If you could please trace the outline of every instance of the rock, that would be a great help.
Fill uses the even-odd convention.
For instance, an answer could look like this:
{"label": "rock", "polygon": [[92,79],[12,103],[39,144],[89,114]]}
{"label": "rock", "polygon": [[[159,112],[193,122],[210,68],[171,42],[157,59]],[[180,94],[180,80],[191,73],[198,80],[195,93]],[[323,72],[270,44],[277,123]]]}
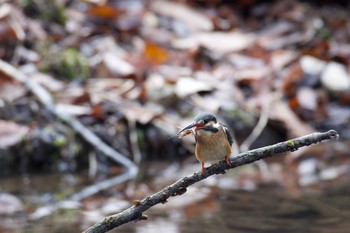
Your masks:
{"label": "rock", "polygon": [[331,63],[328,63],[321,75],[321,81],[323,86],[330,91],[335,92],[346,91],[350,91],[350,76],[348,72],[347,71],[345,66],[339,63],[333,62],[329,62]]}
{"label": "rock", "polygon": [[319,59],[311,56],[306,55],[301,57],[299,62],[302,69],[304,73],[311,75],[320,75],[326,66],[326,62]]}
{"label": "rock", "polygon": [[11,194],[7,193],[0,193],[0,215],[11,215],[17,213],[15,212],[19,212],[23,211],[23,208],[21,200],[15,196]]}

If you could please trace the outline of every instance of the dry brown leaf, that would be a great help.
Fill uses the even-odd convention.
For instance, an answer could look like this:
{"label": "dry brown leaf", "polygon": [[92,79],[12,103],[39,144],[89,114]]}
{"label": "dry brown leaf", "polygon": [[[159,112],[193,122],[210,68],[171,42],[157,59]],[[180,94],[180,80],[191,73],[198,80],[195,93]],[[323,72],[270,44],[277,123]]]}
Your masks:
{"label": "dry brown leaf", "polygon": [[157,45],[153,43],[149,42],[145,42],[144,49],[144,55],[146,60],[153,65],[161,64],[165,62],[168,58],[168,55],[166,51]]}
{"label": "dry brown leaf", "polygon": [[272,119],[276,119],[282,121],[285,125],[288,130],[288,131],[292,137],[299,137],[315,132],[315,129],[309,125],[304,122],[302,122],[294,112],[289,108],[287,104],[280,100],[275,103],[273,103],[271,111],[270,116]]}
{"label": "dry brown leaf", "polygon": [[86,92],[84,88],[85,87],[77,86],[67,87],[59,92],[57,92],[56,96],[55,100],[56,98],[57,103],[67,104],[71,104],[76,102],[76,100],[84,96],[86,96]]}
{"label": "dry brown leaf", "polygon": [[210,31],[214,28],[213,24],[209,18],[205,15],[200,12],[190,8],[186,5],[180,3],[167,1],[152,1],[151,8],[156,12],[162,15],[176,19],[183,22],[188,28],[193,31]]}
{"label": "dry brown leaf", "polygon": [[87,89],[90,96],[90,99],[93,105],[95,105],[99,104],[104,101],[108,100],[114,102],[118,102],[120,101],[122,96],[126,95],[126,93],[130,92],[134,87],[135,89],[135,81],[130,79],[111,79],[113,78],[108,79],[104,79],[100,78],[102,79],[89,79]]}
{"label": "dry brown leaf", "polygon": [[266,38],[266,40],[260,40],[259,43],[260,46],[267,50],[271,50],[282,49],[288,46],[294,45],[302,41],[303,39],[303,34],[299,32],[294,32],[296,33],[287,34],[289,35],[273,38]]}
{"label": "dry brown leaf", "polygon": [[31,75],[31,79],[41,85],[48,89],[50,91],[56,92],[62,90],[64,87],[64,83],[58,80],[47,74],[41,73],[35,73]]}
{"label": "dry brown leaf", "polygon": [[14,145],[21,141],[24,136],[28,133],[29,129],[27,126],[22,126],[17,124],[17,123],[10,121],[6,121],[0,120],[0,148],[6,148]]}
{"label": "dry brown leaf", "polygon": [[121,11],[118,9],[112,6],[108,5],[102,5],[100,6],[94,6],[87,9],[86,14],[89,16],[102,18],[109,19],[113,19],[120,15]]}
{"label": "dry brown leaf", "polygon": [[[22,85],[20,83],[11,81],[6,81],[4,78],[0,83],[0,99],[2,99],[10,102],[14,100],[23,96],[26,92],[26,88]],[[0,78],[2,79],[1,75],[0,73]]]}
{"label": "dry brown leaf", "polygon": [[262,67],[260,67],[250,68],[238,70],[235,71],[234,75],[237,81],[246,81],[250,83],[250,82],[258,80],[265,78],[271,74],[272,73],[272,69],[270,67],[266,66]]}
{"label": "dry brown leaf", "polygon": [[242,54],[237,53],[233,53],[229,55],[228,54],[227,58],[236,68],[241,69],[255,67],[262,67],[266,65],[263,59],[257,58],[256,58]]}
{"label": "dry brown leaf", "polygon": [[125,102],[121,105],[121,109],[128,121],[133,122],[138,122],[142,124],[146,124],[148,123],[157,116],[161,115],[164,111],[164,109],[161,105],[153,103],[148,103],[144,105],[141,105],[135,102],[131,102],[127,103],[127,101],[123,101]]}
{"label": "dry brown leaf", "polygon": [[289,50],[278,50],[273,52],[272,51],[270,64],[272,68],[272,69],[277,71],[281,69],[289,64],[297,58],[297,53],[293,51]]}
{"label": "dry brown leaf", "polygon": [[316,91],[308,87],[302,87],[297,90],[297,96],[296,96],[298,103],[302,108],[312,111],[316,111],[318,106],[318,97]]}
{"label": "dry brown leaf", "polygon": [[135,71],[135,67],[120,57],[114,53],[110,52],[106,52],[103,56],[103,61],[105,65],[112,74],[117,75],[127,76],[133,74]]}
{"label": "dry brown leaf", "polygon": [[251,46],[255,39],[255,36],[252,34],[246,33],[239,31],[234,31],[232,32],[219,32],[201,33],[197,33],[193,35],[186,38],[180,39],[175,39],[172,44],[175,48],[182,49],[196,49],[200,46],[202,46],[213,51],[225,53],[243,50]]}
{"label": "dry brown leaf", "polygon": [[3,3],[0,7],[0,19],[4,19],[5,18],[11,13],[11,8],[12,8],[10,4],[6,3]]}

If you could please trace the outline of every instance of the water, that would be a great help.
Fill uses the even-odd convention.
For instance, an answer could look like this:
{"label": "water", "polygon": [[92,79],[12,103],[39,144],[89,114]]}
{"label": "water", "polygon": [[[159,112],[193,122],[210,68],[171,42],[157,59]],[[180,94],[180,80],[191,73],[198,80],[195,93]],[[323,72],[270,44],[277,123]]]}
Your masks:
{"label": "water", "polygon": [[[228,232],[257,233],[291,232],[344,233],[350,232],[350,187],[347,182],[326,186],[329,187],[321,192],[311,193],[305,193],[301,192],[292,194],[275,187],[262,187],[254,191],[234,190],[226,190],[214,187],[206,187],[202,184],[196,184],[193,188],[194,192],[189,191],[176,199],[169,199],[169,203],[155,206],[145,213],[149,216],[149,220],[134,223],[130,223],[110,232],[131,233],[142,233],[161,232],[174,233],[217,232],[224,233]],[[49,199],[62,193],[62,186],[67,182],[67,178],[54,176],[35,176],[32,180],[31,177],[6,180],[0,180],[1,188],[16,195],[24,201],[25,207],[25,212],[14,216],[0,216],[0,232],[19,232],[32,233],[51,232],[55,233],[64,232],[80,232],[85,229],[103,216],[101,213],[95,217],[90,217],[93,212],[91,206],[97,205],[95,213],[99,213],[96,199],[104,202],[106,197],[98,196],[85,200],[83,204],[84,210],[57,210],[53,215],[37,221],[29,221],[26,216],[26,212],[31,212],[33,206],[38,205],[38,198]],[[73,190],[79,187],[71,187],[63,190]],[[72,179],[79,180],[79,176]],[[86,211],[87,206],[90,211]]]}

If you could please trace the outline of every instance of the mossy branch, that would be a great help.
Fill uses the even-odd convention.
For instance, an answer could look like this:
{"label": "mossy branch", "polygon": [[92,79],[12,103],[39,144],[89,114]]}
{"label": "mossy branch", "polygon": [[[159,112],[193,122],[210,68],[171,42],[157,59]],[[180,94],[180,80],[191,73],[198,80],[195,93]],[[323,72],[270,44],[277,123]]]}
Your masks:
{"label": "mossy branch", "polygon": [[225,172],[225,170],[231,169],[279,154],[282,154],[289,151],[295,151],[302,147],[321,142],[322,141],[332,139],[338,139],[339,135],[335,130],[331,130],[324,133],[315,133],[283,142],[273,145],[241,153],[235,157],[230,158],[231,167],[227,167],[225,162],[222,161],[207,168],[203,174],[201,172],[197,172],[190,176],[185,177],[166,187],[160,191],[140,201],[135,201],[132,206],[119,213],[103,218],[102,220],[83,232],[84,233],[101,233],[106,232],[128,222],[142,220],[146,220],[147,216],[142,213],[155,205],[161,203],[165,203],[168,198],[172,196],[181,195],[185,193],[187,187],[204,179],[215,174],[220,174]]}

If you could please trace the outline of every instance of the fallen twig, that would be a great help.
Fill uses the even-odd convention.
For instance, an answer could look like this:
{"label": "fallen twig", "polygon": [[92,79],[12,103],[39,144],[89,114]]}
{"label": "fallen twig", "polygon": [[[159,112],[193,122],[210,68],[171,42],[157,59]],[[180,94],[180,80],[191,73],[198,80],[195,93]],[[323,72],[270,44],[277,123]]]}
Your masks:
{"label": "fallen twig", "polygon": [[[264,93],[267,97],[266,101],[263,102],[258,122],[251,133],[250,134],[242,143],[239,148],[241,152],[246,151],[248,151],[251,146],[259,137],[262,133],[264,129],[265,129],[269,119],[270,112],[271,106],[275,100],[276,98],[276,94],[274,93],[270,94]],[[269,173],[270,175],[269,169],[267,164],[264,160],[260,160],[256,162],[256,163],[264,179],[269,179],[270,177]]]}
{"label": "fallen twig", "polygon": [[142,213],[155,205],[161,203],[165,203],[169,197],[184,194],[187,187],[204,179],[215,174],[220,174],[225,172],[226,170],[254,162],[274,155],[297,150],[301,147],[321,142],[322,141],[332,139],[337,139],[339,136],[335,130],[331,130],[324,133],[315,133],[283,142],[273,145],[249,151],[242,153],[233,158],[230,158],[231,167],[227,168],[225,161],[222,161],[207,168],[204,173],[197,172],[190,176],[185,177],[168,186],[162,190],[140,201],[135,201],[133,206],[121,212],[104,218],[99,222],[83,232],[84,233],[101,233],[106,232],[128,222],[148,219],[147,216]]}
{"label": "fallen twig", "polygon": [[[66,200],[72,200],[77,201],[87,197],[109,187],[125,181],[136,176],[138,169],[136,165],[126,157],[105,143],[95,134],[81,123],[76,117],[56,110],[52,97],[48,91],[37,82],[33,81],[22,72],[6,62],[0,59],[0,72],[2,72],[13,79],[22,83],[38,98],[42,105],[59,118],[65,121],[69,125],[88,142],[104,154],[127,169],[127,171],[121,175],[88,187],[69,198]],[[54,210],[61,203],[57,203],[53,205],[51,205],[46,209]],[[32,216],[37,216],[42,217],[42,214],[37,214],[34,212]],[[46,211],[45,214],[50,214],[50,211]]]}
{"label": "fallen twig", "polygon": [[20,82],[27,86],[30,90],[39,100],[43,105],[55,115],[66,122],[68,124],[87,141],[96,148],[100,150],[104,154],[112,159],[116,162],[127,168],[131,171],[131,174],[136,175],[137,171],[137,168],[135,164],[124,156],[111,147],[105,143],[95,134],[81,123],[78,119],[71,115],[61,112],[57,111],[54,104],[51,96],[49,92],[39,84],[37,82],[33,81],[22,72],[6,62],[0,59],[0,71],[4,73],[10,77]]}
{"label": "fallen twig", "polygon": [[273,95],[269,96],[267,100],[262,104],[262,108],[260,114],[260,116],[258,122],[251,133],[250,134],[241,144],[239,149],[240,149],[241,152],[249,150],[250,147],[256,140],[261,134],[265,128],[267,124],[269,119],[270,105],[272,104],[274,95],[272,94]]}

